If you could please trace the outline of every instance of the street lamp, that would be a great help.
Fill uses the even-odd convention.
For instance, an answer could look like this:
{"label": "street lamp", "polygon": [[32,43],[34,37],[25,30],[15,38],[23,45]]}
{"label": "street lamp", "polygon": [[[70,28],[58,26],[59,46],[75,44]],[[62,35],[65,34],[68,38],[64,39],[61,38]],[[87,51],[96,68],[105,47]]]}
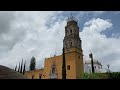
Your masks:
{"label": "street lamp", "polygon": [[109,72],[110,72],[110,68],[109,70],[110,65],[108,64],[107,63],[108,71]]}

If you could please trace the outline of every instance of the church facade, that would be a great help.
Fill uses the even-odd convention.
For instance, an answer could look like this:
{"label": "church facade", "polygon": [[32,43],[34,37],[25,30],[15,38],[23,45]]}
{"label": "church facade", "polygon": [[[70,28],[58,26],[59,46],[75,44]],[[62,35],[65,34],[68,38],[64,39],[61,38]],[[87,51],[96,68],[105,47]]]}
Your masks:
{"label": "church facade", "polygon": [[[76,18],[72,16],[67,19],[67,25],[65,27],[65,36],[63,41],[63,45],[65,52],[66,68],[66,79],[78,79],[80,76],[84,71],[83,61],[83,57],[82,42],[79,35],[79,31],[78,22]],[[44,68],[42,69],[34,70],[30,71],[26,71],[25,75],[29,78],[38,79],[62,79],[62,55],[58,55],[60,56],[49,57],[51,58],[46,58],[44,64]]]}

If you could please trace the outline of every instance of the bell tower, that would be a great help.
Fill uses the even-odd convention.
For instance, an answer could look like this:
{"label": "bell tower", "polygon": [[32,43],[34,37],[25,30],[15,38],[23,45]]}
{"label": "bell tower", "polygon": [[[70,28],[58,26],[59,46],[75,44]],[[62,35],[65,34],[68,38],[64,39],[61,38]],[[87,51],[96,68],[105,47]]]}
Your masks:
{"label": "bell tower", "polygon": [[79,35],[79,31],[78,22],[77,18],[76,18],[71,15],[72,16],[68,17],[67,22],[67,24],[65,28],[65,36],[63,42],[63,46],[65,50],[66,60],[66,74],[67,72],[66,78],[68,78],[68,79],[72,77],[72,79],[76,79],[79,78],[81,73],[83,73],[83,54],[81,42],[82,44],[82,42]]}
{"label": "bell tower", "polygon": [[78,20],[74,17],[72,16],[68,18],[67,21],[67,26],[65,28],[65,35],[63,43],[64,43],[64,47],[69,53],[70,51],[71,48],[75,48],[81,50],[82,50],[80,37],[79,36],[79,28],[77,24],[78,24],[77,21]]}

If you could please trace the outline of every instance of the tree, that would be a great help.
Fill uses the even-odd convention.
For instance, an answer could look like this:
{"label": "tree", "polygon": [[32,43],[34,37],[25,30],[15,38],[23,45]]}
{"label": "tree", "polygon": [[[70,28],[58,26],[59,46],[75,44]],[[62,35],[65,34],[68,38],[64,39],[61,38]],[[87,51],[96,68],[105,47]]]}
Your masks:
{"label": "tree", "polygon": [[89,56],[91,59],[91,61],[92,73],[95,73],[93,60],[93,54],[91,53],[90,52]]}
{"label": "tree", "polygon": [[25,60],[23,71],[23,75],[24,75],[26,70],[25,69],[26,62]]}
{"label": "tree", "polygon": [[17,66],[16,64],[15,71],[17,71]]}
{"label": "tree", "polygon": [[23,68],[22,70],[23,64],[23,59],[22,59],[20,71],[21,74],[22,72]]}
{"label": "tree", "polygon": [[65,57],[64,46],[63,48],[63,56],[62,69],[62,79],[66,79],[66,64]]}
{"label": "tree", "polygon": [[20,72],[20,61],[19,64],[18,72]]}
{"label": "tree", "polygon": [[32,56],[29,69],[31,70],[35,70],[36,63],[36,59],[33,57]]}

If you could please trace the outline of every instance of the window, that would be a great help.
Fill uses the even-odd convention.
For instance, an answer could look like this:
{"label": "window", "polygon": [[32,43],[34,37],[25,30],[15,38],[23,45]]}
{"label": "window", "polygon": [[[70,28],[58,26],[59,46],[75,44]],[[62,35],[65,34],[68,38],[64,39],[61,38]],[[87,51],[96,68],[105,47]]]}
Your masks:
{"label": "window", "polygon": [[96,69],[96,66],[93,67]]}
{"label": "window", "polygon": [[34,75],[32,75],[32,79],[34,79]]}
{"label": "window", "polygon": [[66,42],[65,46],[68,47],[67,43]]}
{"label": "window", "polygon": [[77,57],[80,59],[80,56]]}
{"label": "window", "polygon": [[70,30],[70,34],[72,34],[72,30]]}
{"label": "window", "polygon": [[52,68],[52,73],[55,73],[55,68]]}
{"label": "window", "polygon": [[67,29],[66,31],[66,36],[67,34]]}
{"label": "window", "polygon": [[67,70],[70,70],[70,65],[67,65]]}
{"label": "window", "polygon": [[43,78],[42,77],[42,74],[39,74],[39,79]]}
{"label": "window", "polygon": [[71,41],[70,46],[72,46],[72,42]]}

